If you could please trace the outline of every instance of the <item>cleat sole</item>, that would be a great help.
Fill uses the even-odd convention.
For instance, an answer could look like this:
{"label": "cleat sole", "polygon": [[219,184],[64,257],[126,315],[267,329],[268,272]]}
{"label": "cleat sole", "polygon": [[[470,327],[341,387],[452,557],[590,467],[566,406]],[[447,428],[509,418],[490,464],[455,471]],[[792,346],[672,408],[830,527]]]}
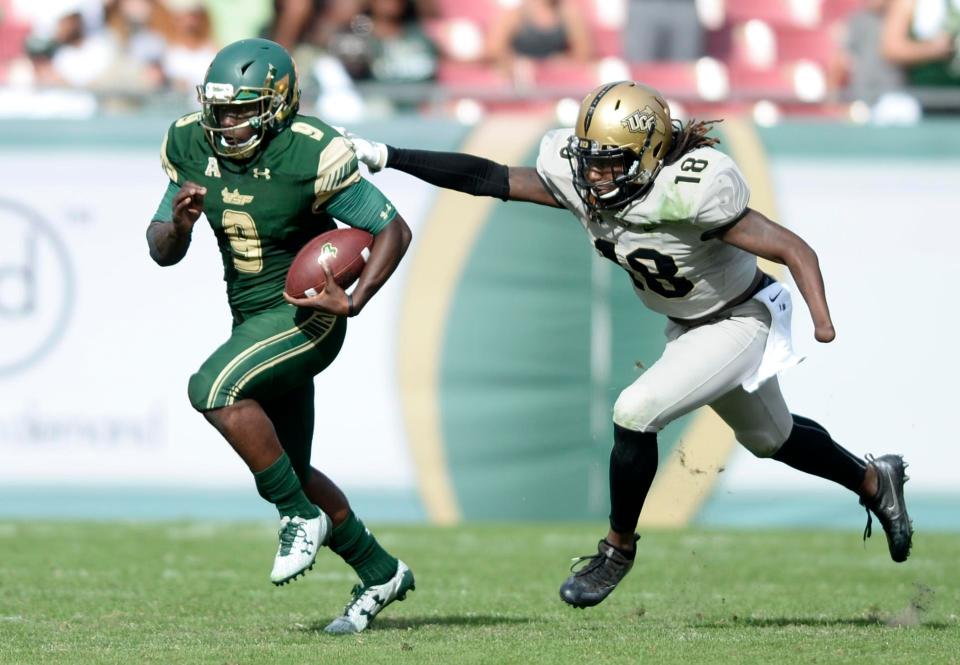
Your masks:
{"label": "cleat sole", "polygon": [[297,579],[297,578],[305,576],[308,571],[312,570],[316,562],[312,562],[309,566],[303,569],[297,573],[289,577],[279,581],[270,580],[273,585],[278,587],[283,586]]}

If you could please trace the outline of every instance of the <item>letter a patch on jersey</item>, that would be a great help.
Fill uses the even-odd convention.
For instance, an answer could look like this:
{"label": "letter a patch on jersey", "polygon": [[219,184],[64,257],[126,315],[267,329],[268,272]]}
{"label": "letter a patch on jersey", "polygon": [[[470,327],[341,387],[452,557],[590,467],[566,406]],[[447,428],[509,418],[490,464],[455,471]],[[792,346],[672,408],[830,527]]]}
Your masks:
{"label": "letter a patch on jersey", "polygon": [[205,171],[205,176],[212,177],[221,178],[221,174],[219,168],[216,158],[212,156],[208,157],[208,164]]}

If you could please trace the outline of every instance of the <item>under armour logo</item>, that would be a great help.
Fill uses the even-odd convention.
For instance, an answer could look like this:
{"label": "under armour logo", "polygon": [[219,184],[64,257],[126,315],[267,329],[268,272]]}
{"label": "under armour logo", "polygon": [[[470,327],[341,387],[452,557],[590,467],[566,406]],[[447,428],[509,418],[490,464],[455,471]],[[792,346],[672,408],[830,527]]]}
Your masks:
{"label": "under armour logo", "polygon": [[262,170],[255,168],[253,172],[254,177],[259,179],[261,177],[269,181],[271,177],[269,167]]}

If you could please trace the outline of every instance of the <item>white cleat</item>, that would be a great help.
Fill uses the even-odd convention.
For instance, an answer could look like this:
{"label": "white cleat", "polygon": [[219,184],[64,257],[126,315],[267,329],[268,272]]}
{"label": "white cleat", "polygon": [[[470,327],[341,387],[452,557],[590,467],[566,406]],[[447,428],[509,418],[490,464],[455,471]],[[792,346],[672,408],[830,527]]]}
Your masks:
{"label": "white cleat", "polygon": [[345,634],[358,633],[364,631],[383,608],[395,600],[404,600],[407,592],[415,589],[413,573],[402,561],[398,561],[397,572],[392,578],[383,584],[366,587],[360,585],[354,586],[352,599],[347,605],[343,614],[332,621],[324,630],[329,634]]}
{"label": "white cleat", "polygon": [[332,531],[332,521],[322,510],[317,518],[307,519],[297,516],[291,517],[285,516],[281,518],[279,534],[279,545],[270,577],[272,583],[279,586],[295,579],[313,567],[319,548],[326,544]]}

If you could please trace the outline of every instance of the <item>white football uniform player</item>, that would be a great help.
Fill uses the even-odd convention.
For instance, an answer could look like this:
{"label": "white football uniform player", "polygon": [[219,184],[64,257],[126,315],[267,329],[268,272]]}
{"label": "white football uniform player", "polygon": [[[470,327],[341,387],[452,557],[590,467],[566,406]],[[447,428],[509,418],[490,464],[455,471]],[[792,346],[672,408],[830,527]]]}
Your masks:
{"label": "white football uniform player", "polygon": [[[637,294],[649,308],[670,317],[666,332],[668,342],[661,358],[621,394],[614,407],[614,422],[633,431],[657,432],[673,420],[703,405],[710,405],[734,430],[739,441],[758,456],[772,456],[790,433],[793,422],[774,375],[750,393],[742,387],[761,366],[772,321],[771,310],[754,296],[762,290],[767,294],[773,281],[758,270],[755,256],[716,238],[748,212],[750,189],[732,158],[711,147],[700,147],[663,166],[646,194],[619,208],[590,210],[577,191],[567,149],[573,128],[553,130],[543,137],[537,163],[537,171],[556,200],[579,219],[598,252],[626,269]],[[778,300],[789,300],[786,292]]]}

